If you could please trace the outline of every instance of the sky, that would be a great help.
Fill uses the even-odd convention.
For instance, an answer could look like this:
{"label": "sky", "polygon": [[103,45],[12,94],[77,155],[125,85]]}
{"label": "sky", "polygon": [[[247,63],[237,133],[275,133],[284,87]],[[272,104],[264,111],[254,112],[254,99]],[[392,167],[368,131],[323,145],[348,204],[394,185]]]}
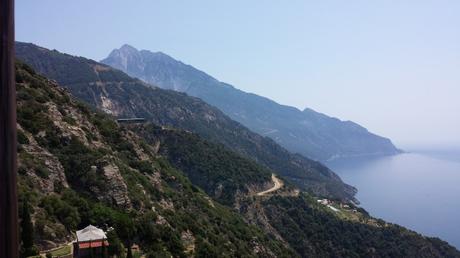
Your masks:
{"label": "sky", "polygon": [[282,104],[294,106],[300,109],[307,107],[334,117],[357,122],[377,134],[390,138],[399,148],[460,146],[460,14],[460,1],[454,0],[359,0],[290,1],[272,0],[193,0],[138,0],[134,1],[110,0],[83,0],[73,1],[51,0],[16,0],[16,39],[71,54],[99,60],[107,56],[111,50],[127,43],[139,49],[164,52],[242,90],[268,97]]}

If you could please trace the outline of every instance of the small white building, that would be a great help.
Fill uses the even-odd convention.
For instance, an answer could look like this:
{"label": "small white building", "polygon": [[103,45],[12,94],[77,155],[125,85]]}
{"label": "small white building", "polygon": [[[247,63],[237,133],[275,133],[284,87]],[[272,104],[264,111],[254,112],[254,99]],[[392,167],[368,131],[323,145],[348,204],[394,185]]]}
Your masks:
{"label": "small white building", "polygon": [[106,248],[109,244],[107,240],[107,236],[103,230],[91,225],[90,225],[85,228],[76,232],[77,240],[74,244],[74,257],[89,257],[92,255],[98,257],[100,257],[96,255],[102,255],[106,252]]}
{"label": "small white building", "polygon": [[317,202],[323,205],[328,205],[330,203],[328,199],[318,199]]}
{"label": "small white building", "polygon": [[336,208],[331,205],[327,205],[329,208],[335,212],[339,212],[339,209]]}

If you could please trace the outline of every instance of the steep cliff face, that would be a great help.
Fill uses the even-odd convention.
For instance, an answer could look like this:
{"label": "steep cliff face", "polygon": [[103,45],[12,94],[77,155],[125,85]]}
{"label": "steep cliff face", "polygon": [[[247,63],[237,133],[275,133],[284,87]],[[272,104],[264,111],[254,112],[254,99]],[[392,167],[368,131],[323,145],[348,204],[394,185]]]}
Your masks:
{"label": "steep cliff face", "polygon": [[347,200],[353,199],[356,191],[353,187],[347,185],[332,171],[320,163],[296,154],[292,154],[272,140],[255,133],[238,123],[232,120],[217,109],[194,97],[190,97],[185,94],[153,87],[144,83],[108,66],[86,59],[44,49],[31,44],[17,43],[16,48],[18,57],[35,68],[39,72],[56,80],[70,91],[77,98],[118,117],[143,117],[157,125],[174,127],[193,132],[209,141],[222,144],[231,150],[245,157],[249,157],[260,165],[264,166],[289,179],[303,190],[322,196]]}
{"label": "steep cliff face", "polygon": [[73,240],[72,232],[91,224],[105,229],[116,228],[109,241],[115,245],[121,241],[124,245],[138,243],[144,252],[153,256],[198,257],[208,253],[230,257],[240,254],[251,257],[296,257],[295,253],[283,244],[268,237],[259,229],[244,222],[241,216],[215,201],[194,185],[157,153],[157,148],[147,143],[135,133],[117,124],[112,118],[73,99],[65,89],[59,87],[56,83],[37,74],[26,65],[18,64],[16,73],[18,102],[19,180],[20,203],[27,201],[31,207],[35,243],[43,250]]}
{"label": "steep cliff face", "polygon": [[[25,70],[18,70],[18,116],[19,130],[23,141],[20,156],[20,170],[33,177],[32,170],[39,177],[45,193],[51,193],[60,188],[69,188],[69,181],[71,187],[83,189],[87,193],[94,196],[99,200],[109,202],[124,208],[132,208],[126,185],[116,164],[117,158],[112,155],[105,155],[98,150],[106,145],[94,124],[89,121],[87,117],[83,116],[77,105],[71,101],[64,89],[58,87],[54,82],[33,76]],[[82,160],[70,160],[66,155],[68,151],[78,151],[82,156]],[[81,175],[71,174],[72,170],[87,170],[88,175]],[[36,162],[43,165],[34,169],[26,166]],[[88,182],[95,183],[89,188],[85,187]],[[91,132],[91,138],[87,136],[87,132]],[[106,184],[102,182],[109,182],[110,188]],[[21,165],[25,165],[24,170]]]}
{"label": "steep cliff face", "polygon": [[257,133],[269,137],[290,151],[316,160],[325,161],[341,158],[371,155],[390,155],[400,152],[389,139],[370,133],[364,128],[352,122],[344,121],[324,115],[307,108],[303,111],[287,106],[281,105],[267,98],[241,91],[230,85],[219,81],[194,67],[183,63],[163,53],[144,50],[139,51],[131,46],[125,45],[118,49],[113,50],[108,57],[101,62],[121,70],[132,76],[162,88],[183,92],[189,95],[197,97],[218,108],[227,115]]}

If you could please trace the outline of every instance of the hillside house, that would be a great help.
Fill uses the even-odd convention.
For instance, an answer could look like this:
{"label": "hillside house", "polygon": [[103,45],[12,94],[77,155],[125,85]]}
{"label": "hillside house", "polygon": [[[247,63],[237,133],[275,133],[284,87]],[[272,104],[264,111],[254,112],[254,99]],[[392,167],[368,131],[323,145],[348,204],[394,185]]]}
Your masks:
{"label": "hillside house", "polygon": [[109,244],[107,240],[107,236],[103,230],[91,225],[90,225],[85,228],[76,232],[77,240],[74,244],[74,258],[99,257],[107,257],[107,248]]}

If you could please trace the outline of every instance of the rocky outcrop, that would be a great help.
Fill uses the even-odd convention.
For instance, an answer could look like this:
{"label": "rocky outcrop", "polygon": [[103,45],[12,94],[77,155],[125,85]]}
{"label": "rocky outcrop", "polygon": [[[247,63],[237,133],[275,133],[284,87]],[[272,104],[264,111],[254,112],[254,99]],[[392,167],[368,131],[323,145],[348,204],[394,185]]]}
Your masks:
{"label": "rocky outcrop", "polygon": [[129,198],[127,186],[121,174],[119,168],[115,165],[111,163],[103,167],[102,170],[105,177],[107,178],[107,182],[110,186],[107,192],[100,196],[103,199],[108,199],[118,206],[129,209],[132,208],[131,202]]}
{"label": "rocky outcrop", "polygon": [[262,228],[266,232],[274,236],[278,240],[282,242],[287,246],[288,244],[283,238],[277,230],[271,225],[269,220],[266,215],[264,208],[260,200],[251,201],[246,199],[246,202],[240,204],[239,212],[244,215],[247,221],[252,224],[257,225]]}
{"label": "rocky outcrop", "polygon": [[160,172],[157,171],[152,174],[154,175],[147,175],[147,176],[154,187],[160,191],[162,191],[161,178],[161,176]]}
{"label": "rocky outcrop", "polygon": [[253,249],[253,253],[257,256],[262,257],[272,258],[276,258],[277,256],[268,248],[260,243],[257,238],[253,238],[250,242],[250,245],[251,243]]}
{"label": "rocky outcrop", "polygon": [[57,158],[45,149],[39,146],[36,140],[30,133],[23,131],[19,124],[18,126],[18,130],[27,137],[28,144],[20,144],[20,147],[25,151],[19,155],[18,163],[19,171],[25,170],[24,173],[32,180],[35,185],[39,186],[40,191],[46,194],[49,194],[55,192],[57,187],[68,188],[69,186],[64,171],[64,169],[58,158]]}
{"label": "rocky outcrop", "polygon": [[181,233],[181,240],[184,247],[186,253],[191,254],[195,251],[195,238],[193,234],[190,230],[186,230]]}

